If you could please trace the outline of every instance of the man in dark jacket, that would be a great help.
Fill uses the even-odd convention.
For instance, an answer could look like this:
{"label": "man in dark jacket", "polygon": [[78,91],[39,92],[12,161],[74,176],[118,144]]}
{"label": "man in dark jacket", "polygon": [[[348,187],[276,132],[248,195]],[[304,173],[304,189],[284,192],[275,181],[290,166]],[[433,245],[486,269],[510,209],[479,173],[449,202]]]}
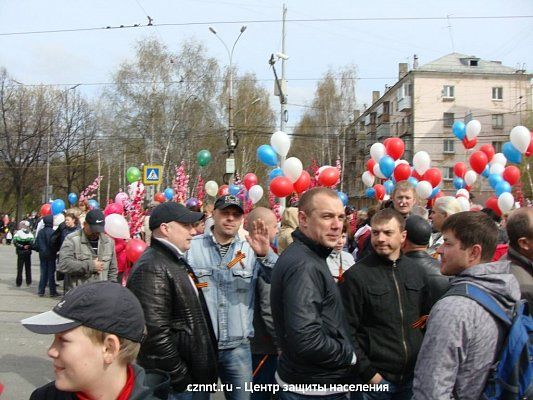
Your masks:
{"label": "man in dark jacket", "polygon": [[403,254],[409,258],[413,263],[421,266],[426,273],[428,278],[428,286],[430,297],[430,305],[435,304],[449,288],[449,277],[443,276],[440,271],[440,262],[428,254],[427,250],[432,232],[431,226],[427,220],[420,216],[412,215],[406,219],[406,239],[402,247]]}
{"label": "man in dark jacket", "polygon": [[[390,208],[379,211],[371,220],[371,241],[374,252],[357,263],[344,274],[344,282],[340,284],[346,315],[357,350],[359,379],[364,383],[375,384],[388,384],[389,393],[379,392],[380,399],[407,399],[411,397],[413,373],[417,355],[422,342],[422,331],[411,326],[429,311],[429,295],[427,289],[427,278],[423,269],[401,254],[401,246],[405,239],[405,219],[396,211]],[[356,398],[373,399],[377,393],[355,393]]]}
{"label": "man in dark jacket", "polygon": [[192,399],[193,393],[190,389],[190,384],[216,384],[217,378],[216,340],[203,294],[202,289],[194,273],[183,257],[185,251],[189,249],[192,237],[195,233],[195,226],[203,217],[202,213],[190,211],[180,204],[173,202],[159,204],[152,212],[149,223],[152,234],[151,246],[143,254],[135,265],[126,285],[138,298],[143,308],[146,319],[147,336],[141,347],[138,359],[138,363],[145,368],[162,370],[170,373],[173,391],[168,399]]}
{"label": "man in dark jacket", "polygon": [[45,293],[46,285],[48,284],[51,297],[57,297],[58,295],[56,288],[55,274],[57,253],[59,249],[57,247],[53,242],[52,238],[54,234],[53,223],[53,215],[48,215],[43,218],[44,226],[38,233],[35,243],[36,248],[39,253],[40,265],[40,278],[38,290],[38,294],[41,298]]}
{"label": "man in dark jacket", "polygon": [[[356,358],[345,321],[341,298],[335,281],[329,270],[326,259],[341,236],[345,217],[343,205],[336,192],[326,188],[316,188],[308,191],[301,197],[298,208],[299,220],[299,227],[293,234],[294,242],[282,253],[273,270],[271,297],[272,310],[276,332],[282,351],[278,364],[276,378],[279,384],[288,384],[293,390],[280,392],[280,399],[307,399],[309,394],[327,396],[331,399],[346,398],[342,389],[331,389],[331,385],[340,384],[352,381],[354,377],[353,368]],[[313,385],[321,391],[313,391]]]}

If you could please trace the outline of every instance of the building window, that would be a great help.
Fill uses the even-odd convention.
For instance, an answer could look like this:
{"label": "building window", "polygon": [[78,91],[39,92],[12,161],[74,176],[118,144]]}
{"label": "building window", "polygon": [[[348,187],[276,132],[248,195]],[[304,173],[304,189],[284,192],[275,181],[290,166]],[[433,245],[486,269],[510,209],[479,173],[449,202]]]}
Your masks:
{"label": "building window", "polygon": [[469,65],[472,66],[476,66],[477,68],[478,64],[478,60],[476,59],[470,59],[469,61]]}
{"label": "building window", "polygon": [[492,128],[498,129],[502,129],[503,127],[503,114],[492,114]]}
{"label": "building window", "polygon": [[455,153],[454,145],[455,141],[451,139],[445,139],[443,142],[443,152],[446,153]]}
{"label": "building window", "polygon": [[501,153],[502,151],[502,142],[494,141],[493,140],[492,145],[495,151],[495,153]]}
{"label": "building window", "polygon": [[445,99],[453,99],[454,97],[454,86],[446,85],[444,87],[443,85],[442,96]]}
{"label": "building window", "polygon": [[493,87],[492,90],[492,100],[503,100],[503,88],[501,87]]}
{"label": "building window", "polygon": [[454,176],[454,174],[453,167],[443,167],[443,180],[448,181],[449,181],[453,180]]}
{"label": "building window", "polygon": [[454,120],[454,113],[443,113],[443,126],[449,127],[453,126]]}

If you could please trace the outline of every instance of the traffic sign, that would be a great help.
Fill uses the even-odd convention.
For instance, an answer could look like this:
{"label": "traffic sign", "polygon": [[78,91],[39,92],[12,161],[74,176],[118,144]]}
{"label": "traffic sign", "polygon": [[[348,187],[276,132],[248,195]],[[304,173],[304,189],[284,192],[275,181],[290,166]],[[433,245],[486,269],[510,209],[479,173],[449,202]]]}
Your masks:
{"label": "traffic sign", "polygon": [[162,182],[162,175],[163,167],[158,165],[145,165],[143,168],[143,183],[146,185],[152,185],[161,184]]}

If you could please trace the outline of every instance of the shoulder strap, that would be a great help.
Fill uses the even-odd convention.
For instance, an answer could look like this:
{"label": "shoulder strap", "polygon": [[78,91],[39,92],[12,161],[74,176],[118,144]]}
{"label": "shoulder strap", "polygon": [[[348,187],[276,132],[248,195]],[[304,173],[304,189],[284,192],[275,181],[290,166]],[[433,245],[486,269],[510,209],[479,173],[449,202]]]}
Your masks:
{"label": "shoulder strap", "polygon": [[512,326],[512,322],[505,311],[497,302],[494,297],[478,286],[467,283],[457,285],[453,285],[444,296],[462,296],[467,297],[475,301],[483,307],[490,313],[508,326]]}

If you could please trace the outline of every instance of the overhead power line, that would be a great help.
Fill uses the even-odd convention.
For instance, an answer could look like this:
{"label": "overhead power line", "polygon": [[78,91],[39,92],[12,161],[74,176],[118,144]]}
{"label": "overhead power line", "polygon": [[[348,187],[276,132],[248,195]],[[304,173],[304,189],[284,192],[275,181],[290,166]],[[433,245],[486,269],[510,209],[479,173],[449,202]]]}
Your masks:
{"label": "overhead power line", "polygon": [[[96,31],[105,30],[128,29],[151,27],[155,28],[159,27],[188,26],[202,25],[207,26],[211,25],[234,24],[271,23],[280,23],[282,19],[267,19],[263,20],[242,20],[220,21],[200,21],[192,22],[149,24],[150,25],[139,24],[98,27],[76,28],[45,30],[10,32],[0,33],[0,36],[9,36],[41,34]],[[533,15],[510,15],[506,16],[459,16],[427,17],[376,17],[332,18],[315,18],[287,19],[286,22],[304,23],[307,22],[317,23],[328,22],[381,22],[400,21],[411,22],[415,21],[468,20],[487,20],[510,19],[526,19],[533,18]]]}

